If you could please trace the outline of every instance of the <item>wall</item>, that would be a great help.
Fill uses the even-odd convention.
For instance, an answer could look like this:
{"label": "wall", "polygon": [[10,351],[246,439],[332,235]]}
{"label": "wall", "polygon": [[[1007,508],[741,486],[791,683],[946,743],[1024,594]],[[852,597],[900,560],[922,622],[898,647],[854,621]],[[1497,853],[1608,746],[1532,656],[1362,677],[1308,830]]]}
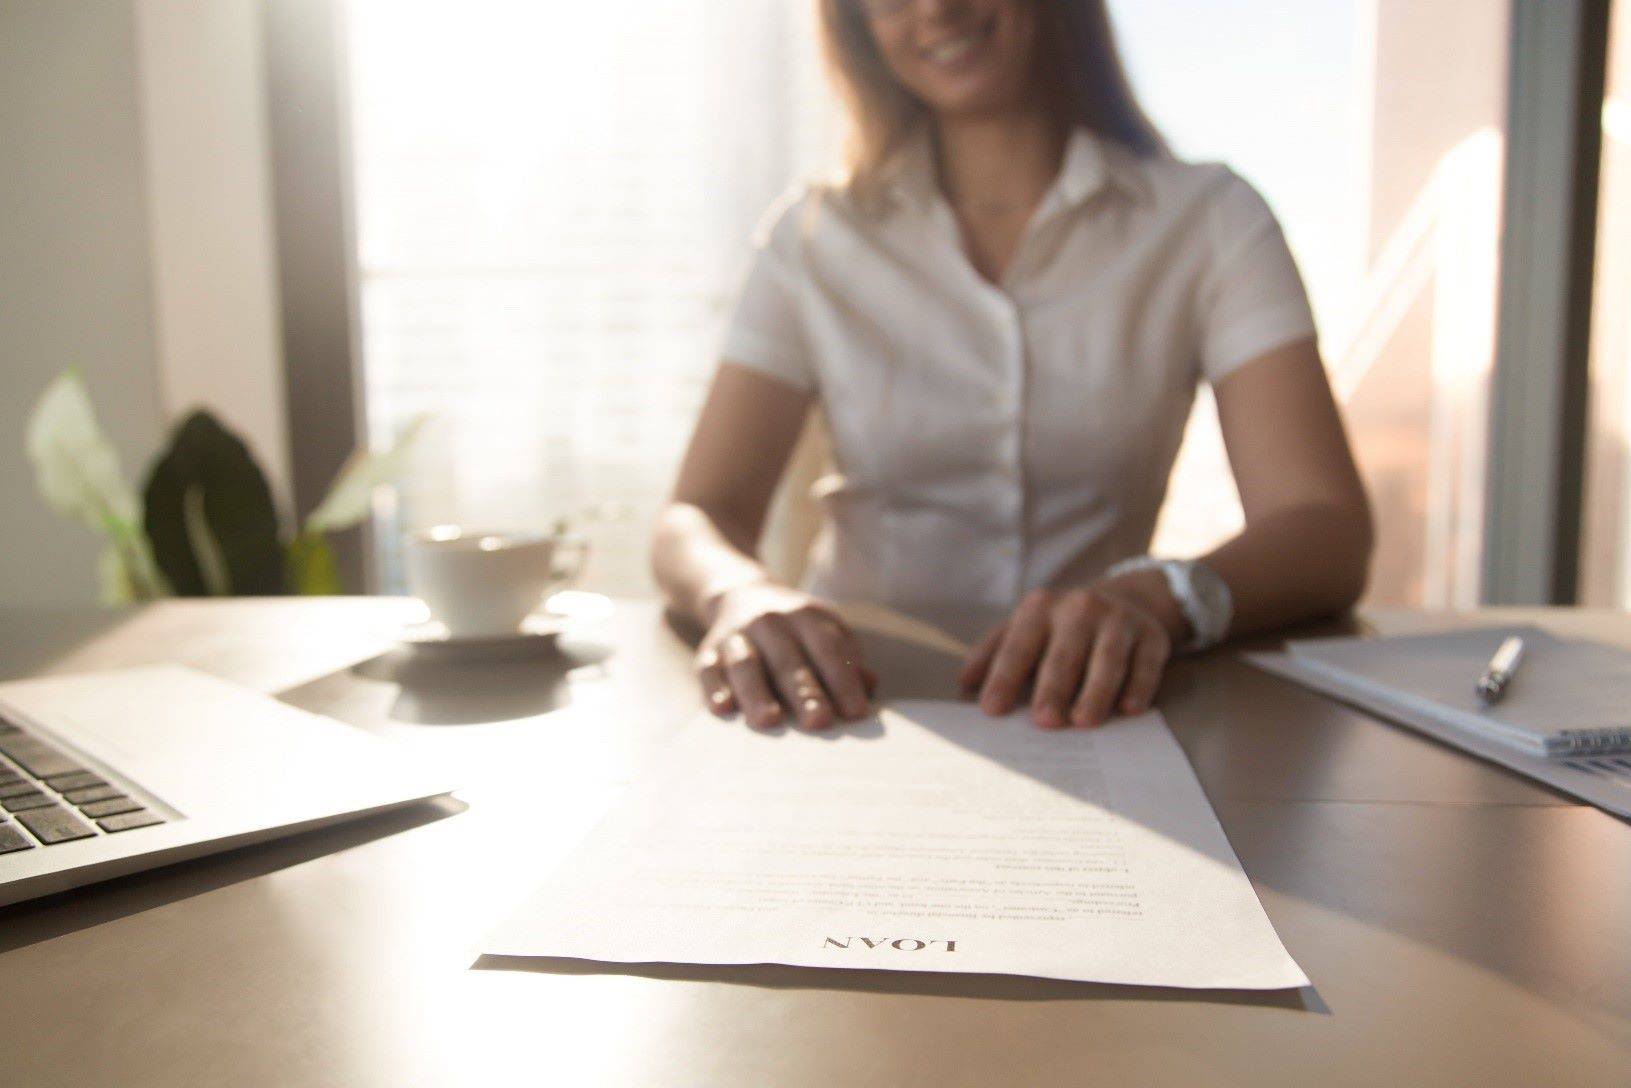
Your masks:
{"label": "wall", "polygon": [[267,126],[261,66],[261,30],[256,0],[137,0],[136,30],[161,396],[172,414],[205,403],[227,419],[256,451],[279,496],[287,496],[288,458],[278,323]]}
{"label": "wall", "polygon": [[62,369],[78,368],[129,476],[139,481],[171,418],[194,404],[208,404],[248,437],[280,490],[287,464],[265,150],[258,5],[252,0],[0,0],[0,243],[0,503],[7,527],[0,539],[0,604],[87,603],[95,598],[93,566],[99,543],[86,531],[58,520],[39,500],[21,447],[25,419],[40,391]]}
{"label": "wall", "polygon": [[87,601],[94,597],[93,562],[99,547],[87,532],[58,520],[37,497],[22,448],[23,424],[38,393],[54,375],[71,366],[80,370],[128,471],[157,444],[161,425],[149,250],[131,5],[120,0],[0,0],[0,171],[0,423],[0,500],[6,524],[0,539],[0,603]]}

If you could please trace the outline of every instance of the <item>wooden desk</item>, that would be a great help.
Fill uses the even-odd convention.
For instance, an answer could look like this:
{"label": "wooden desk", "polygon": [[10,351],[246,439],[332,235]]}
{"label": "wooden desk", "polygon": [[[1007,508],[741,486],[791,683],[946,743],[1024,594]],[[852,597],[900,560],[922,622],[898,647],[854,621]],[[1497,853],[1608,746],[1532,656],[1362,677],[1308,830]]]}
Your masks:
{"label": "wooden desk", "polygon": [[[9,676],[179,659],[406,743],[446,766],[468,789],[452,800],[0,911],[0,1081],[7,1085],[385,1085],[485,1083],[756,1085],[1631,1084],[1631,826],[1463,755],[1292,688],[1221,654],[1177,665],[1162,704],[1283,940],[1315,982],[1309,991],[1256,995],[1181,992],[1002,978],[757,967],[616,967],[556,961],[525,971],[472,968],[481,933],[549,870],[696,705],[686,650],[650,603],[624,603],[598,636],[617,651],[604,659],[588,632],[570,647],[577,669],[558,659],[452,667],[384,653],[409,604],[390,600],[171,603],[133,614],[0,612],[0,668]],[[950,660],[922,648],[874,637],[872,651],[893,694],[946,694]],[[1541,622],[1631,642],[1631,620],[1598,614],[1526,613]],[[1383,630],[1423,625],[1430,616],[1369,615]]]}

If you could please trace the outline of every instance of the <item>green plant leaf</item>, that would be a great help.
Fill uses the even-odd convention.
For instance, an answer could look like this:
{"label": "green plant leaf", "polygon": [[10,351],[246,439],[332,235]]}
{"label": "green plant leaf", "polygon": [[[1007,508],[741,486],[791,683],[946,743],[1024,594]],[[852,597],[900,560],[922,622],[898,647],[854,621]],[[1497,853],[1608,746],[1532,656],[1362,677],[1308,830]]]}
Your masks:
{"label": "green plant leaf", "polygon": [[137,508],[135,496],[120,470],[117,454],[102,432],[81,379],[74,372],[66,372],[51,383],[39,399],[27,425],[24,447],[34,468],[38,490],[52,509],[106,535],[113,536],[119,525],[134,525]]}
{"label": "green plant leaf", "polygon": [[107,605],[123,605],[133,603],[141,598],[129,575],[129,571],[118,548],[109,544],[98,556],[97,571],[100,601]]}
{"label": "green plant leaf", "polygon": [[325,497],[306,519],[302,532],[327,533],[351,527],[363,521],[369,515],[373,491],[378,487],[393,481],[406,471],[428,418],[422,414],[409,421],[388,449],[374,453],[360,449],[352,454],[338,472]]}
{"label": "green plant leaf", "polygon": [[277,520],[267,481],[244,443],[206,411],[194,411],[175,428],[169,448],[153,467],[145,488],[145,526],[158,567],[179,596],[200,596],[222,592],[244,595],[276,595],[285,592],[283,550],[279,540]]}
{"label": "green plant leaf", "polygon": [[108,544],[99,556],[97,567],[101,601],[105,604],[121,605],[161,598],[170,594],[171,590],[157,568],[145,536],[135,531]]}
{"label": "green plant leaf", "polygon": [[118,455],[101,430],[82,380],[71,370],[59,376],[45,390],[31,414],[25,433],[25,452],[34,469],[38,491],[52,509],[102,535],[109,543],[97,562],[103,600],[113,603],[156,598],[168,592],[138,525],[136,496],[120,469]]}
{"label": "green plant leaf", "polygon": [[224,555],[209,525],[205,511],[202,488],[195,483],[185,486],[182,497],[182,518],[188,544],[202,581],[205,596],[231,596],[231,582]]}
{"label": "green plant leaf", "polygon": [[288,544],[286,557],[289,586],[294,593],[304,595],[333,595],[343,592],[335,558],[325,537],[320,533],[306,531],[296,535]]}

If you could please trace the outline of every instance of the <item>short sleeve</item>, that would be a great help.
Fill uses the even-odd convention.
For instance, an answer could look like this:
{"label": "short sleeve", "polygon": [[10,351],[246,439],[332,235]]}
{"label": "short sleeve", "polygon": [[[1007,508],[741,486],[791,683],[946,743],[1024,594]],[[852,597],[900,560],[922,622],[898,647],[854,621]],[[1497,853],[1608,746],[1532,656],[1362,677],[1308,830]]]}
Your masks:
{"label": "short sleeve", "polygon": [[1245,363],[1269,351],[1315,335],[1315,325],[1305,287],[1282,230],[1266,202],[1252,186],[1231,171],[1223,171],[1225,180],[1215,197],[1209,220],[1209,261],[1200,292],[1201,367],[1206,379],[1214,384]]}
{"label": "short sleeve", "polygon": [[810,359],[798,301],[800,284],[803,279],[798,210],[806,204],[801,194],[794,192],[771,207],[755,233],[750,267],[726,327],[720,353],[723,360],[755,370],[806,391],[816,388],[815,372]]}

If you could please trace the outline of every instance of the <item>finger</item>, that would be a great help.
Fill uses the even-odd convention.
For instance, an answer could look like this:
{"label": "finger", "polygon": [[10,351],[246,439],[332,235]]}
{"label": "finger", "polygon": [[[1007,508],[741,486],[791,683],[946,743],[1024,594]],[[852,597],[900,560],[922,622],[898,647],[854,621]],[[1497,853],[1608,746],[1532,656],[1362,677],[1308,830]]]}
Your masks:
{"label": "finger", "polygon": [[1067,727],[1072,699],[1082,686],[1088,655],[1094,641],[1094,621],[1097,611],[1092,598],[1073,597],[1061,609],[1056,609],[1048,644],[1038,671],[1031,704],[1032,720],[1040,727],[1054,729]]}
{"label": "finger", "polygon": [[1132,624],[1120,613],[1110,613],[1100,621],[1086,672],[1086,677],[1071,714],[1073,723],[1079,726],[1101,725],[1108,718],[1112,707],[1125,682],[1134,641]]}
{"label": "finger", "polygon": [[1015,705],[1022,689],[1034,670],[1047,640],[1048,625],[1047,598],[1041,594],[1032,594],[1023,601],[1010,621],[994,656],[981,692],[980,707],[988,714],[999,715],[1008,713]]}
{"label": "finger", "polygon": [[865,695],[870,700],[875,694],[881,682],[879,674],[862,660],[859,640],[855,638],[848,626],[838,620],[840,629],[846,637],[852,640],[856,648],[854,657]]}
{"label": "finger", "polygon": [[813,731],[824,729],[832,724],[834,712],[824,688],[801,647],[784,620],[768,618],[751,626],[755,642],[764,657],[771,682],[784,706],[791,709],[800,728]]}
{"label": "finger", "polygon": [[808,658],[838,711],[846,718],[859,718],[867,712],[868,699],[861,673],[860,650],[850,633],[838,621],[819,613],[795,615],[792,621],[795,629],[800,635]]}
{"label": "finger", "polygon": [[999,624],[986,634],[979,643],[969,654],[959,672],[958,681],[960,688],[967,694],[973,694],[979,690],[1001,641],[1007,624]]}
{"label": "finger", "polygon": [[769,728],[779,723],[783,717],[782,708],[771,688],[764,664],[756,648],[744,634],[736,633],[727,638],[722,648],[725,671],[734,695],[734,701],[739,705],[746,720],[756,728]]}
{"label": "finger", "polygon": [[716,650],[708,649],[698,656],[698,672],[700,684],[706,704],[713,713],[722,717],[727,716],[737,708],[724,667]]}
{"label": "finger", "polygon": [[1148,710],[1153,703],[1171,653],[1171,640],[1164,630],[1155,629],[1140,637],[1134,649],[1127,681],[1124,687],[1120,708],[1123,713],[1136,714]]}

